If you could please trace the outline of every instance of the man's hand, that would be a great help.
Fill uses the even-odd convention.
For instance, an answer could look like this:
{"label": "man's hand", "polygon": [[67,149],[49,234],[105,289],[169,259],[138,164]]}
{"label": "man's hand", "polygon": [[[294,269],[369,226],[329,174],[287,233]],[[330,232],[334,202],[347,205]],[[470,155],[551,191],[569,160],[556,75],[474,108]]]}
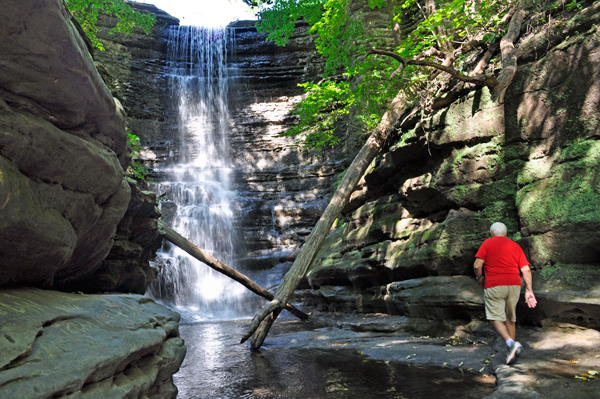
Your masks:
{"label": "man's hand", "polygon": [[529,308],[535,308],[537,304],[537,301],[533,292],[531,291],[526,291],[525,294],[525,300]]}
{"label": "man's hand", "polygon": [[532,285],[532,273],[528,264],[520,269],[523,275],[523,279],[525,283],[525,300],[529,308],[533,308],[537,305],[537,301],[533,292]]}

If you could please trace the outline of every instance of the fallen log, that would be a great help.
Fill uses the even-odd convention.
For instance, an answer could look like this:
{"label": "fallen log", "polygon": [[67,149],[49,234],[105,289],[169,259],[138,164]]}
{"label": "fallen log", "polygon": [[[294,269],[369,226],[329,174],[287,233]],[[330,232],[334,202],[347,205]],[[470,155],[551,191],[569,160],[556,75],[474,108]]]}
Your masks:
{"label": "fallen log", "polygon": [[[272,300],[274,296],[272,293],[259,286],[243,274],[229,267],[192,243],[163,222],[158,222],[159,229],[165,232],[165,239],[177,246],[195,258],[206,264],[206,265],[238,282],[256,294],[268,300]],[[308,315],[291,305],[286,303],[285,309],[299,318],[304,320],[308,319]]]}

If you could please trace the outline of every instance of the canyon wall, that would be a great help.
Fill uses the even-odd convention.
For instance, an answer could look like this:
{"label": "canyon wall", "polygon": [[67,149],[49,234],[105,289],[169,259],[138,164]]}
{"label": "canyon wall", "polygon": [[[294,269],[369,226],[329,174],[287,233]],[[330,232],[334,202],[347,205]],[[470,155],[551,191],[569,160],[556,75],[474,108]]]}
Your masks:
{"label": "canyon wall", "polygon": [[[279,47],[265,40],[267,35],[256,32],[255,21],[238,21],[228,26],[228,65],[230,154],[233,170],[233,187],[237,195],[234,206],[242,243],[238,259],[243,270],[263,285],[275,285],[290,265],[307,235],[326,205],[333,181],[348,163],[338,150],[311,153],[293,147],[290,139],[279,135],[297,121],[290,112],[303,95],[303,89],[297,84],[320,79],[323,61],[316,52],[306,24],[299,21],[296,34],[287,46]],[[168,80],[168,25],[174,23],[155,9],[140,5],[135,6],[148,12],[159,13],[159,21],[149,37],[138,32],[131,35],[107,34],[116,21],[104,17],[100,22],[101,28],[98,34],[105,45],[106,51],[95,53],[96,65],[116,98],[120,100],[127,114],[127,124],[130,131],[140,137],[142,147],[141,158],[149,170],[148,177],[153,184],[159,184],[164,177],[160,167],[179,160],[178,110]],[[165,197],[161,203],[165,221],[169,223],[174,203]]]}
{"label": "canyon wall", "polygon": [[[87,41],[62,0],[2,2],[3,22],[0,28],[0,178],[0,398],[92,397],[173,398],[178,393],[171,379],[185,356],[185,347],[178,335],[179,315],[139,295],[82,295],[83,292],[144,292],[156,274],[149,264],[162,240],[157,224],[156,196],[144,191],[143,185],[125,173],[131,161],[123,107],[113,96],[95,66]],[[73,295],[55,291],[76,291]]]}
{"label": "canyon wall", "polygon": [[457,90],[444,94],[450,104],[422,119],[408,118],[387,152],[377,158],[365,176],[319,252],[307,276],[312,289],[307,291],[308,302],[330,311],[382,312],[420,318],[469,320],[483,318],[483,291],[474,280],[472,268],[475,252],[488,236],[492,222],[501,221],[507,225],[510,237],[523,247],[534,272],[534,290],[540,303],[534,311],[520,305],[518,322],[531,324],[549,318],[596,328],[600,327],[600,237],[598,233],[600,194],[598,179],[600,126],[597,121],[600,97],[600,45],[596,24],[600,18],[600,9],[597,4],[551,26],[548,30],[526,32],[525,27],[517,44],[518,72],[502,103],[493,102],[488,89]]}
{"label": "canyon wall", "polygon": [[279,47],[255,30],[255,21],[242,21],[230,25],[234,32],[235,49],[230,60],[232,73],[235,77],[231,85],[230,106],[232,132],[230,137],[231,157],[235,170],[235,187],[239,197],[240,224],[246,253],[242,255],[242,266],[257,279],[265,281],[266,285],[276,284],[293,261],[300,247],[325,208],[333,183],[348,161],[336,150],[313,153],[292,147],[293,140],[279,135],[296,122],[296,116],[289,113],[302,97],[303,89],[297,84],[320,79],[324,60],[315,51],[313,40],[308,34],[308,24],[298,22],[294,36],[285,47]]}

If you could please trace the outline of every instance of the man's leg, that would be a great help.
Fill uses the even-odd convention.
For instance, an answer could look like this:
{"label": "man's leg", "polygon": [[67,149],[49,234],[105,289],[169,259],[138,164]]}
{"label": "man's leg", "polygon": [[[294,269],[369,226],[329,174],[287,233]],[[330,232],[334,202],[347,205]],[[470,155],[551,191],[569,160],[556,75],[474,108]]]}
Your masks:
{"label": "man's leg", "polygon": [[[514,309],[516,305],[514,298],[515,292],[510,291],[516,291],[509,286],[499,286],[486,289],[484,294],[486,311],[487,318],[501,337],[505,342],[509,352],[515,343],[515,331],[516,333],[515,322],[516,319]],[[516,292],[516,298],[518,301],[518,292]]]}
{"label": "man's leg", "polygon": [[[516,338],[516,323],[507,318],[507,319],[504,323],[506,329],[510,338],[512,338],[514,341]],[[508,338],[505,338],[505,342],[507,339]]]}
{"label": "man's leg", "polygon": [[[512,337],[511,341],[515,340],[516,305],[519,299],[521,287],[519,286],[508,286],[508,293],[506,301],[506,316],[505,327],[508,333]],[[507,355],[507,364],[514,364],[518,359],[523,347],[519,342],[515,341],[509,347],[509,351]]]}
{"label": "man's leg", "polygon": [[514,325],[511,325],[512,321],[506,314],[506,301],[508,294],[507,286],[499,286],[490,288],[484,290],[484,294],[486,317],[494,327],[497,332],[505,341],[514,340]]}
{"label": "man's leg", "polygon": [[507,327],[507,322],[508,324],[509,320],[504,321],[498,320],[490,320],[491,323],[500,336],[506,341],[512,338],[514,341],[514,323],[512,323],[513,325],[512,336],[510,331]]}

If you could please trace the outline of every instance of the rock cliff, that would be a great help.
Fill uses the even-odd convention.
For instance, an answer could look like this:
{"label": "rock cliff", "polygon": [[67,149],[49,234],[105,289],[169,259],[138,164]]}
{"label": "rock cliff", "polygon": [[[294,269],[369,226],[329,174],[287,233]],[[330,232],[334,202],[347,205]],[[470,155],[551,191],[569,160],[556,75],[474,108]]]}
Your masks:
{"label": "rock cliff", "polygon": [[110,250],[117,225],[126,211],[131,190],[123,175],[123,168],[129,161],[122,108],[113,98],[97,72],[83,40],[71,22],[70,17],[62,2],[49,0],[44,2],[6,3],[3,10],[7,17],[0,30],[3,61],[0,65],[0,122],[3,134],[0,144],[1,183],[0,254],[0,286],[10,284],[49,285],[66,283],[88,274],[98,267]]}
{"label": "rock cliff", "polygon": [[178,337],[178,315],[141,297],[121,296],[85,296],[26,288],[8,288],[30,286],[71,291],[101,292],[112,291],[144,293],[156,273],[148,264],[162,240],[157,225],[156,197],[123,172],[132,163],[127,141],[124,110],[111,93],[97,70],[85,41],[62,0],[2,2],[3,20],[0,31],[0,174],[0,396],[9,398],[88,397],[145,397],[170,398],[177,395],[170,376],[180,367],[186,348]]}
{"label": "rock cliff", "polygon": [[542,32],[523,33],[518,43],[519,69],[503,104],[494,103],[486,89],[447,93],[449,104],[422,120],[414,119],[402,126],[397,140],[370,168],[320,251],[308,275],[313,303],[324,309],[369,312],[383,312],[427,318],[471,319],[483,317],[482,291],[471,277],[474,256],[481,242],[488,237],[491,223],[502,220],[508,227],[510,236],[523,247],[534,271],[534,288],[540,304],[535,310],[523,309],[518,311],[521,323],[538,323],[546,317],[596,328],[600,326],[600,288],[598,284],[600,255],[600,237],[598,233],[600,194],[598,179],[600,129],[598,119],[600,85],[599,40],[595,25],[600,17],[600,10],[596,4]]}
{"label": "rock cliff", "polygon": [[[230,100],[232,134],[230,138],[231,158],[235,167],[235,187],[239,195],[240,223],[247,252],[243,257],[243,266],[255,270],[268,270],[274,268],[275,275],[280,275],[287,268],[327,204],[333,181],[344,168],[345,161],[340,159],[337,150],[315,154],[293,148],[291,139],[279,136],[297,121],[290,112],[302,96],[303,90],[297,84],[319,79],[324,62],[315,51],[313,40],[308,34],[308,25],[299,22],[289,44],[284,47],[278,47],[272,42],[265,41],[267,35],[256,32],[255,21],[243,21],[230,25],[234,32],[235,49],[229,62],[234,75]],[[272,277],[270,283],[276,282],[278,278]]]}

